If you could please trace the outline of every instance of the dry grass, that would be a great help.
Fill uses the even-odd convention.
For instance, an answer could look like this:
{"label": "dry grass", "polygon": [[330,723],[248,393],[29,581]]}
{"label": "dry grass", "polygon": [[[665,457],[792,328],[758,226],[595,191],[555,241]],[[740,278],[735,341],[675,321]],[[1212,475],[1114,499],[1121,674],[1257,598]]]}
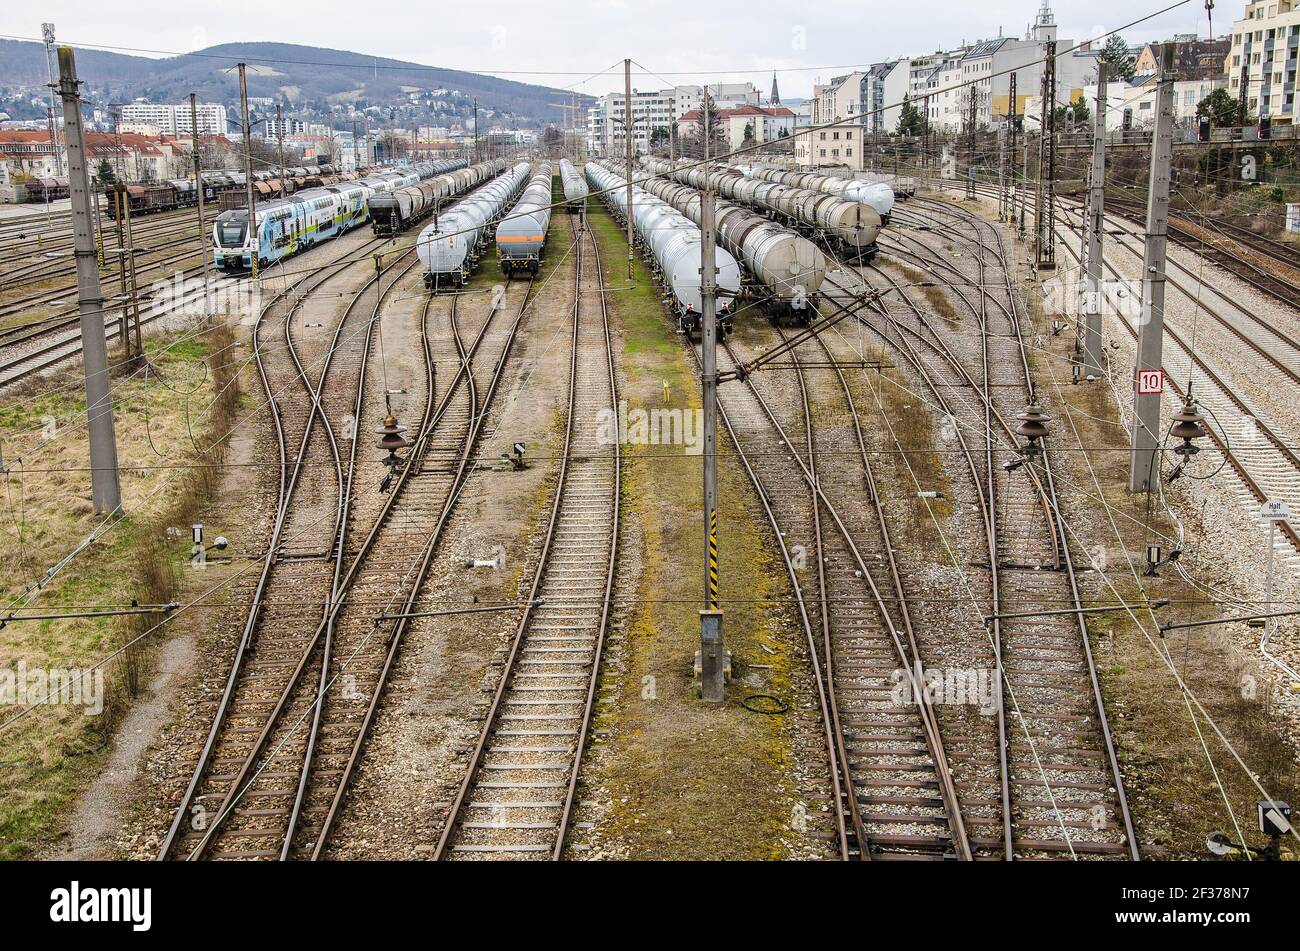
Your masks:
{"label": "dry grass", "polygon": [[[180,566],[188,560],[188,524],[212,496],[225,447],[222,438],[233,422],[240,402],[233,330],[221,325],[194,339],[151,340],[150,359],[157,371],[116,381],[114,395],[124,517],[45,583],[34,597],[23,599],[24,589],[92,533],[104,519],[92,513],[87,447],[77,367],[26,389],[0,409],[0,435],[12,466],[0,491],[0,573],[6,580],[4,592],[9,605],[28,600],[43,611],[165,603],[177,597]],[[114,725],[148,680],[152,641],[138,638],[162,619],[157,613],[102,618],[56,619],[11,624],[0,631],[0,670],[14,670],[21,660],[30,668],[87,668],[119,649],[121,655],[104,670],[104,709],[97,717],[69,704],[44,704],[0,734],[0,859],[30,855],[57,834],[76,795],[95,776]],[[47,442],[51,420],[56,438]],[[4,708],[6,720],[17,710]]]}

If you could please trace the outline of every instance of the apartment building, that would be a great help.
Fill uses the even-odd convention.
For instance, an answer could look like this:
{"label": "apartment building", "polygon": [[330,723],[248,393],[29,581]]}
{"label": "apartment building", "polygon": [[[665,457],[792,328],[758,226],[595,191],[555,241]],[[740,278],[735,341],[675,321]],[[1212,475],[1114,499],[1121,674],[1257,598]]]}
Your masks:
{"label": "apartment building", "polygon": [[[665,135],[689,113],[698,113],[703,101],[705,87],[686,85],[650,91],[632,90],[631,121],[635,150],[645,153],[658,129]],[[587,110],[587,138],[589,151],[603,155],[621,154],[625,146],[626,128],[623,115],[628,107],[623,93],[609,93]],[[759,105],[759,92],[752,83],[723,83],[708,85],[708,94],[716,108],[723,109]]]}
{"label": "apartment building", "polygon": [[[117,177],[125,181],[159,181],[188,175],[190,168],[190,143],[169,137],[150,138],[127,132],[118,133],[86,132],[85,139],[88,166],[93,176],[102,161],[107,161]],[[50,177],[56,174],[55,146],[50,144],[48,132],[41,130],[0,131],[0,183],[13,183],[33,177]]]}
{"label": "apartment building", "polygon": [[1296,100],[1297,48],[1300,43],[1300,9],[1290,0],[1266,0],[1247,4],[1243,17],[1234,23],[1230,50],[1224,65],[1229,91],[1236,99],[1244,96],[1248,111],[1254,115],[1267,115],[1277,124],[1295,124],[1299,105]]}
{"label": "apartment building", "polygon": [[1001,36],[932,55],[928,75],[913,77],[912,98],[923,97],[931,128],[946,132],[958,132],[968,124],[972,97],[978,126],[993,127],[1005,121],[1011,111],[1010,86],[1012,73],[1016,78],[1015,114],[1024,115],[1030,99],[1040,98],[1047,42],[1056,41],[1058,53],[1055,63],[1057,103],[1065,105],[1078,96],[1089,83],[1094,82],[1100,49],[1084,46],[1074,50],[1074,40],[1059,40],[1052,10],[1045,1],[1023,39]]}
{"label": "apartment building", "polygon": [[[164,134],[183,135],[192,134],[190,103],[172,104],[158,104],[137,102],[122,106],[120,119],[122,123],[156,127]],[[224,135],[227,131],[227,114],[225,105],[211,103],[197,104],[196,111],[200,134]]]}

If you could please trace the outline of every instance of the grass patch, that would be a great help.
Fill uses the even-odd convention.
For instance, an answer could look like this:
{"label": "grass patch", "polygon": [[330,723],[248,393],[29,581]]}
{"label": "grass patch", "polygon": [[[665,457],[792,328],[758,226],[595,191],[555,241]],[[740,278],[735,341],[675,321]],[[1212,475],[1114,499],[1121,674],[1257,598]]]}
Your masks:
{"label": "grass patch", "polygon": [[[793,662],[790,629],[778,611],[761,602],[789,597],[763,525],[756,520],[752,489],[724,437],[720,442],[720,556],[727,642],[742,680],[729,686],[728,702],[715,708],[700,703],[690,667],[699,642],[698,610],[702,587],[702,456],[677,453],[681,447],[632,445],[625,448],[624,522],[635,522],[641,537],[641,576],[626,635],[626,667],[615,712],[599,724],[613,733],[602,777],[613,799],[608,831],[634,859],[781,858],[796,793],[787,718],[758,716],[743,710],[738,701],[748,693],[771,692],[790,699]],[[645,263],[637,256],[631,281],[627,279],[625,239],[616,222],[595,202],[590,202],[588,218],[601,248],[611,312],[622,347],[622,396],[630,408],[695,408],[701,404],[696,377]]]}
{"label": "grass patch", "polygon": [[[221,325],[202,336],[169,349],[165,337],[151,351],[157,372],[121,380],[113,387],[124,518],[36,591],[33,584],[103,521],[92,512],[87,440],[81,418],[85,403],[76,384],[79,367],[68,371],[38,391],[31,386],[0,411],[0,433],[11,466],[0,499],[0,567],[8,607],[29,602],[42,613],[125,605],[134,598],[143,605],[175,600],[189,552],[188,525],[212,496],[221,470],[214,467],[180,468],[191,462],[220,463],[225,448],[219,439],[230,427],[241,405],[233,333],[229,325]],[[103,668],[103,710],[94,716],[69,703],[42,705],[0,734],[0,859],[27,858],[59,833],[76,798],[102,767],[114,727],[148,677],[152,642],[145,638]],[[100,618],[58,619],[12,623],[0,630],[0,671],[15,671],[21,661],[30,670],[86,668],[146,631],[162,618],[158,613]],[[10,719],[21,706],[3,705],[0,717]]]}

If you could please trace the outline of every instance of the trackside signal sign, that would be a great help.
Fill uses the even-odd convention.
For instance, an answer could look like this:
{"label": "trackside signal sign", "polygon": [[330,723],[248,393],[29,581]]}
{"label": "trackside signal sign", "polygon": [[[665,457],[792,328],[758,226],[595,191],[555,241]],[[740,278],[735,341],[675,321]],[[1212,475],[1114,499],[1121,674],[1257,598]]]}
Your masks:
{"label": "trackside signal sign", "polygon": [[1164,370],[1144,370],[1138,372],[1138,395],[1156,395],[1164,392]]}

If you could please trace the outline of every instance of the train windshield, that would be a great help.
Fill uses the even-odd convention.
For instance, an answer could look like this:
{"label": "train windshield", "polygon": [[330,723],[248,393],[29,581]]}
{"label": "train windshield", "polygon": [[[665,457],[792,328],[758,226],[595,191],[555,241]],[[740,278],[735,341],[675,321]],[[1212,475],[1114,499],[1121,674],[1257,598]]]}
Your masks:
{"label": "train windshield", "polygon": [[246,214],[241,217],[219,218],[216,224],[217,242],[221,247],[241,247],[244,242],[246,230]]}

